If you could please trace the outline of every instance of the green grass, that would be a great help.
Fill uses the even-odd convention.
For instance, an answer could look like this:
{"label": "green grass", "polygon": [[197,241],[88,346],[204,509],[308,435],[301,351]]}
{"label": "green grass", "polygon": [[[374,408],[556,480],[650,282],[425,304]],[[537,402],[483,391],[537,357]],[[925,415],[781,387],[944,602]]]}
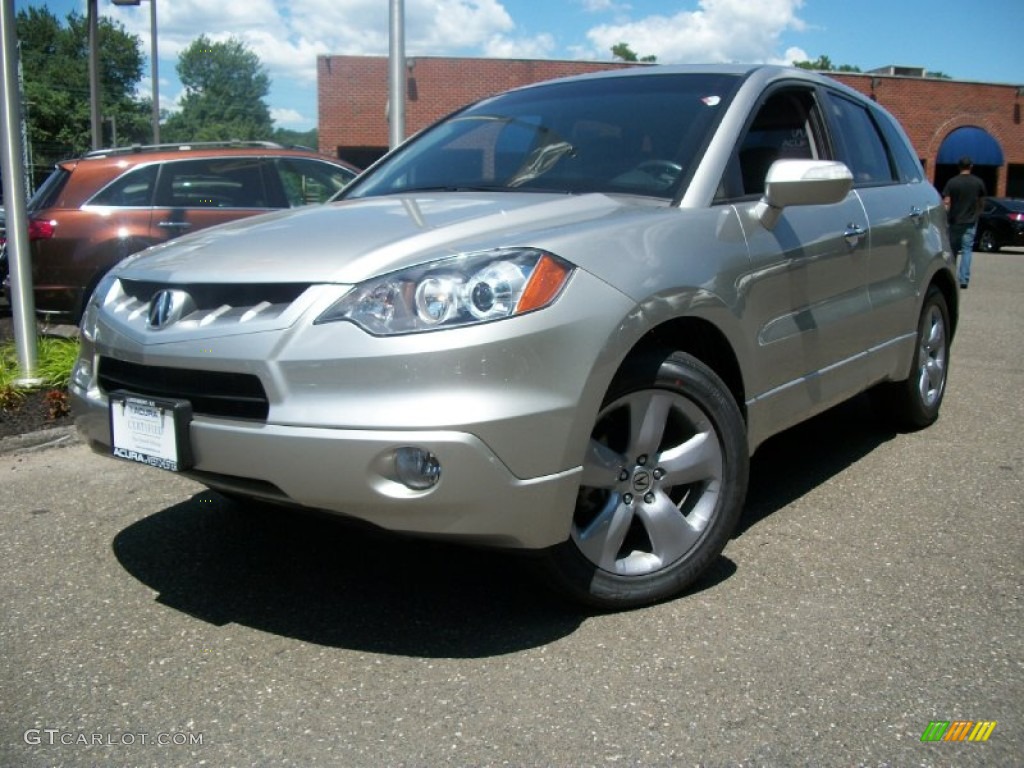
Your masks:
{"label": "green grass", "polygon": [[[53,389],[67,389],[73,366],[79,350],[78,340],[53,337],[39,337],[37,345],[37,364],[35,376],[43,381],[38,388]],[[16,398],[18,390],[14,382],[22,376],[18,364],[16,348],[13,341],[0,345],[0,398]]]}

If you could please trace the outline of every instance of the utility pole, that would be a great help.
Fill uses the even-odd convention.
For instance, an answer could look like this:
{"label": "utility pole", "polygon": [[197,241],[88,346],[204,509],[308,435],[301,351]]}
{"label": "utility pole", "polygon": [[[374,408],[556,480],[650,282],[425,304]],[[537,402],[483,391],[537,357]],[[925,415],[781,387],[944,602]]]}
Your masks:
{"label": "utility pole", "polygon": [[393,149],[405,140],[406,70],[404,36],[404,0],[390,0],[389,84],[389,147]]}
{"label": "utility pole", "polygon": [[32,290],[26,208],[26,184],[15,170],[23,167],[24,156],[22,143],[20,97],[18,78],[16,19],[12,0],[0,0],[0,66],[2,78],[0,95],[0,165],[4,170],[2,183],[6,208],[7,245],[12,289],[11,294],[14,334],[20,377],[14,383],[19,386],[32,386],[42,382],[36,377],[37,359],[37,345],[34,302]]}
{"label": "utility pole", "polygon": [[92,149],[98,149],[102,147],[101,95],[99,74],[98,31],[98,0],[88,0],[87,12],[89,60],[90,104],[92,140]]}

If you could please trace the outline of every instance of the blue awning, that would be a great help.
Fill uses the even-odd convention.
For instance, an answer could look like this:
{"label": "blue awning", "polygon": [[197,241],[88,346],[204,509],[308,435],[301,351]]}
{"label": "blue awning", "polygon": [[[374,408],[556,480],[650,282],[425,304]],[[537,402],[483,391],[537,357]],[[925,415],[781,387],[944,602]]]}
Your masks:
{"label": "blue awning", "polygon": [[999,144],[991,135],[981,128],[970,126],[965,126],[952,131],[943,142],[939,150],[936,162],[940,164],[957,164],[960,158],[965,155],[970,157],[975,165],[982,165],[1001,166],[1004,162],[1003,152]]}

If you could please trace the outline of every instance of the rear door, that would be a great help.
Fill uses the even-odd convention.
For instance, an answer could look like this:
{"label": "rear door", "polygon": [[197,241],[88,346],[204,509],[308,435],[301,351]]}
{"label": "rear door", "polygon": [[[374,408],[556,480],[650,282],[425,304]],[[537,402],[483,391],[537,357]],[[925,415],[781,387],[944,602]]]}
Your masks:
{"label": "rear door", "polygon": [[867,267],[867,290],[871,304],[870,345],[873,351],[871,363],[877,370],[876,377],[891,370],[887,361],[901,346],[905,348],[916,332],[919,308],[923,297],[919,295],[920,271],[943,250],[942,231],[945,215],[939,194],[924,178],[923,171],[908,142],[888,115],[836,92],[829,92],[826,97],[838,157],[851,169],[854,177],[854,189],[866,210],[870,225],[870,251]]}

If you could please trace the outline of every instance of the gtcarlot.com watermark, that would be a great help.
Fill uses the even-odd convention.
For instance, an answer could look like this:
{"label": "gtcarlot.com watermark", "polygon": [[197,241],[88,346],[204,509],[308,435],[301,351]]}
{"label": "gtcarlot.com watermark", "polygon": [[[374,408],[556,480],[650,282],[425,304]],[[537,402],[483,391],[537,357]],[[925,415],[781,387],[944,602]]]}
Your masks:
{"label": "gtcarlot.com watermark", "polygon": [[136,745],[159,746],[202,746],[204,739],[204,733],[166,732],[151,733],[147,732],[96,732],[70,731],[57,728],[32,728],[24,732],[23,739],[26,744],[32,746],[132,746]]}

